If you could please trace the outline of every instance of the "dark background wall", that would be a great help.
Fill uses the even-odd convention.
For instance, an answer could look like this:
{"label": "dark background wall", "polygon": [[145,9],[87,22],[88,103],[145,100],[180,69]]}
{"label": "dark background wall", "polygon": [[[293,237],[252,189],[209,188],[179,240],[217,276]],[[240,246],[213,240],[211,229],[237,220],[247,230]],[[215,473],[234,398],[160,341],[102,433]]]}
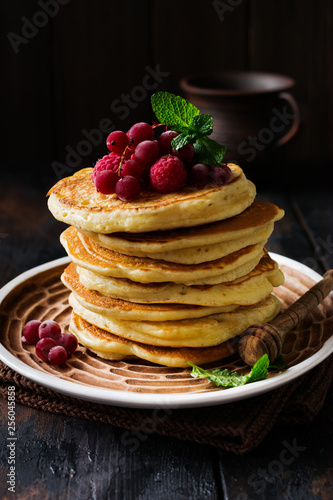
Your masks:
{"label": "dark background wall", "polygon": [[35,171],[44,168],[52,176],[62,176],[76,167],[89,166],[106,152],[105,141],[109,127],[126,130],[137,120],[153,121],[149,97],[155,90],[165,90],[180,94],[179,81],[182,76],[196,71],[234,69],[270,71],[289,75],[296,80],[295,96],[301,109],[301,125],[298,135],[286,148],[285,157],[290,164],[328,163],[333,157],[333,66],[332,61],[333,39],[333,2],[329,0],[230,0],[221,1],[193,0],[170,0],[166,2],[155,0],[3,0],[1,4],[2,44],[2,110],[1,155],[3,161],[17,170],[29,168]]}

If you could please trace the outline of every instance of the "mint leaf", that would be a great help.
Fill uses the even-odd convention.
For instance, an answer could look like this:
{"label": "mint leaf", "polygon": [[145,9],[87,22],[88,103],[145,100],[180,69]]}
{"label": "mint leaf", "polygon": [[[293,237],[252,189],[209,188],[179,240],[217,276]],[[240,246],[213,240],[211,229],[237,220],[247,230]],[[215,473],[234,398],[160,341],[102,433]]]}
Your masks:
{"label": "mint leaf", "polygon": [[226,148],[208,137],[213,131],[213,116],[204,113],[200,114],[198,109],[192,104],[182,97],[166,92],[161,91],[153,95],[151,98],[152,107],[158,120],[163,124],[180,133],[181,134],[172,140],[172,147],[177,150],[189,143],[194,144],[195,152],[195,160],[211,166],[220,166],[224,156]]}
{"label": "mint leaf", "polygon": [[266,378],[268,373],[269,359],[268,355],[264,354],[255,364],[252,368],[250,374],[246,376],[248,377],[246,382],[252,382]]}
{"label": "mint leaf", "polygon": [[210,115],[202,113],[193,117],[189,129],[194,132],[196,133],[197,138],[198,138],[210,135],[213,131],[213,119],[212,115]]}
{"label": "mint leaf", "polygon": [[187,132],[194,116],[199,115],[199,110],[192,104],[182,97],[166,92],[158,92],[151,97],[152,108],[159,121],[165,125],[178,132]]}
{"label": "mint leaf", "polygon": [[204,163],[213,166],[220,166],[223,160],[224,155],[226,150],[225,146],[223,146],[208,137],[201,137],[196,141],[194,145],[195,151],[195,157],[198,162]]}
{"label": "mint leaf", "polygon": [[231,372],[227,369],[220,369],[206,370],[195,365],[189,362],[187,362],[192,368],[191,377],[207,378],[217,386],[231,387],[235,387],[266,378],[268,372],[269,360],[268,355],[264,354],[252,368],[250,373],[246,375],[243,375],[236,372]]}
{"label": "mint leaf", "polygon": [[178,150],[185,145],[189,143],[194,143],[196,140],[196,135],[194,134],[189,134],[181,133],[176,137],[172,140],[171,144],[173,148],[173,149]]}
{"label": "mint leaf", "polygon": [[283,355],[280,355],[273,363],[269,365],[268,370],[274,370],[281,371],[287,368],[288,366]]}
{"label": "mint leaf", "polygon": [[246,384],[246,376],[239,374],[236,372],[231,372],[226,369],[222,370],[218,369],[210,370],[205,370],[189,362],[187,363],[193,368],[190,376],[201,378],[207,378],[217,386],[234,387]]}
{"label": "mint leaf", "polygon": [[205,114],[200,114],[193,117],[190,125],[187,130],[188,133],[184,132],[172,140],[172,147],[177,150],[189,143],[195,143],[198,139],[206,136],[212,133],[213,129],[213,116]]}

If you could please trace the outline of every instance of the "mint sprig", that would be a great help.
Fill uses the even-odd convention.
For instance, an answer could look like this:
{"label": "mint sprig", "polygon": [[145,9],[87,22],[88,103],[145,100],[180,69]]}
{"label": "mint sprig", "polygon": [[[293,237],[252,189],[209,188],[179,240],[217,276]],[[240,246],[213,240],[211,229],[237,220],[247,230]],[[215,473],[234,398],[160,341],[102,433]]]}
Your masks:
{"label": "mint sprig", "polygon": [[208,137],[203,137],[198,139],[194,145],[195,151],[195,156],[197,161],[203,163],[214,166],[220,166],[223,160],[224,155],[226,150],[226,147],[219,144],[215,141]]}
{"label": "mint sprig", "polygon": [[152,107],[156,116],[161,123],[180,133],[187,131],[194,117],[199,114],[199,110],[185,99],[179,96],[166,92],[159,92],[151,96]]}
{"label": "mint sprig", "polygon": [[287,366],[283,356],[281,356],[271,365],[269,365],[269,359],[267,354],[264,354],[251,369],[250,373],[246,375],[240,374],[236,372],[232,372],[227,369],[221,369],[219,368],[211,370],[206,370],[189,362],[187,362],[192,368],[191,377],[207,378],[217,386],[232,387],[236,387],[244,385],[247,383],[258,381],[266,378],[269,369],[281,370],[286,368]]}
{"label": "mint sprig", "polygon": [[189,143],[194,144],[195,152],[195,157],[197,161],[213,166],[220,166],[225,152],[226,148],[208,137],[213,131],[213,116],[202,113],[192,104],[182,97],[166,92],[158,92],[152,96],[151,100],[153,109],[158,120],[165,125],[179,133],[177,137],[172,140],[172,147],[177,150]]}

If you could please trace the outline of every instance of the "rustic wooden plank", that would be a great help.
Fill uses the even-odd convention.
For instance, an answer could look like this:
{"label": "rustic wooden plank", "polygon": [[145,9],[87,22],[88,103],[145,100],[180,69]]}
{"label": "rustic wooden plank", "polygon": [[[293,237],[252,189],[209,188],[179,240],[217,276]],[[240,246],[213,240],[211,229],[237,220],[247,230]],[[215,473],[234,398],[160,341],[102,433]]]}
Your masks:
{"label": "rustic wooden plank", "polygon": [[332,497],[333,481],[331,471],[333,460],[331,452],[332,444],[332,436],[330,429],[333,423],[332,419],[333,411],[333,391],[331,390],[324,407],[311,425],[278,427],[274,428],[261,445],[245,456],[240,457],[218,451],[221,475],[225,478],[227,497],[233,500],[255,500],[265,498],[276,500],[283,498],[289,500],[308,499],[306,500],[328,499]]}
{"label": "rustic wooden plank", "polygon": [[51,90],[51,77],[52,71],[50,55],[51,37],[50,18],[36,2],[26,2],[22,0],[2,4],[1,22],[4,39],[1,46],[3,74],[2,85],[3,102],[2,107],[3,129],[1,133],[2,141],[2,158],[23,169],[30,168],[32,164],[50,161],[53,155],[52,123],[53,119],[53,110]]}
{"label": "rustic wooden plank", "polygon": [[307,235],[311,243],[312,251],[310,255],[306,258],[306,262],[313,268],[320,273],[329,269],[333,268],[333,209],[332,194],[329,190],[324,189],[320,192],[320,196],[313,196],[313,191],[309,188],[301,191],[295,191],[293,194],[293,207],[295,212],[304,231]]}
{"label": "rustic wooden plank", "polygon": [[280,254],[295,260],[301,262],[308,256],[312,255],[312,249],[311,244],[299,224],[294,212],[290,197],[286,194],[280,194],[282,192],[258,190],[257,200],[266,201],[274,203],[283,209],[285,212],[284,218],[275,223],[274,230],[268,241],[266,248],[270,251]]}
{"label": "rustic wooden plank", "polygon": [[38,265],[66,255],[59,241],[59,235],[65,229],[65,225],[55,220],[47,208],[46,194],[48,190],[56,180],[55,176],[31,182],[31,174],[27,173],[20,175],[20,179],[14,181],[12,177],[3,175],[0,186],[0,287],[22,272]]}
{"label": "rustic wooden plank", "polygon": [[[215,499],[220,498],[217,493],[215,482],[213,462],[215,455],[211,447],[198,445],[194,443],[184,443],[177,440],[151,434],[132,433],[103,424],[74,418],[67,418],[42,412],[18,405],[16,414],[17,432],[16,460],[17,472],[16,492],[20,499],[42,498],[51,499],[55,498],[89,500],[93,498],[127,499],[175,498],[182,500],[190,498]],[[4,416],[7,412],[5,399],[0,399],[2,420],[1,434],[6,438],[6,423]],[[4,473],[6,468],[7,450],[3,446],[0,452],[0,462]],[[0,485],[1,498],[5,498],[6,486],[4,482]]]}
{"label": "rustic wooden plank", "polygon": [[136,121],[144,121],[150,108],[150,87],[156,82],[146,69],[150,65],[150,71],[154,70],[147,54],[147,48],[150,30],[148,11],[149,0],[138,2],[107,2],[103,0],[96,0],[93,6],[88,2],[80,2],[73,0],[54,20],[53,36],[54,90],[57,152],[55,159],[75,169],[80,166],[89,166],[106,153],[105,139],[112,128],[126,130]]}
{"label": "rustic wooden plank", "polygon": [[154,58],[156,62],[163,62],[163,66],[167,67],[171,73],[164,89],[176,93],[180,93],[179,84],[180,78],[191,73],[223,70],[228,69],[245,69],[247,64],[246,38],[247,30],[247,11],[246,2],[224,2],[214,1],[208,3],[204,0],[189,3],[172,0],[168,2],[154,2],[153,16],[154,36],[153,40]]}
{"label": "rustic wooden plank", "polygon": [[333,132],[332,111],[333,102],[327,89],[332,87],[332,70],[331,57],[333,4],[328,0],[319,3],[299,0],[291,2],[287,0],[275,0],[268,2],[261,0],[252,0],[250,4],[251,8],[250,49],[250,69],[277,72],[294,77],[297,83],[295,94],[301,110],[301,125],[299,133],[295,138],[285,149],[286,157],[294,161],[307,161],[315,159],[328,159],[332,157],[332,145],[328,143]]}

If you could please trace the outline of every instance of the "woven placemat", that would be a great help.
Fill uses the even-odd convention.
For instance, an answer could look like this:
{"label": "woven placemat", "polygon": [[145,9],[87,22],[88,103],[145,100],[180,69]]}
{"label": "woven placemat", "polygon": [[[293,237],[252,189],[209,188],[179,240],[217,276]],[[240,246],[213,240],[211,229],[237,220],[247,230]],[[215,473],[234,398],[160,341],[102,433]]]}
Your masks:
{"label": "woven placemat", "polygon": [[125,408],[92,403],[65,396],[38,385],[25,378],[0,362],[0,392],[3,397],[7,396],[8,385],[16,385],[16,401],[30,407],[52,413],[110,424],[127,430],[134,429],[146,434],[158,434],[215,446],[236,454],[244,454],[258,446],[276,424],[298,424],[310,423],[322,407],[333,378],[333,355],[310,371],[296,380],[274,391],[239,402],[205,408],[170,410],[157,409],[152,410]]}

